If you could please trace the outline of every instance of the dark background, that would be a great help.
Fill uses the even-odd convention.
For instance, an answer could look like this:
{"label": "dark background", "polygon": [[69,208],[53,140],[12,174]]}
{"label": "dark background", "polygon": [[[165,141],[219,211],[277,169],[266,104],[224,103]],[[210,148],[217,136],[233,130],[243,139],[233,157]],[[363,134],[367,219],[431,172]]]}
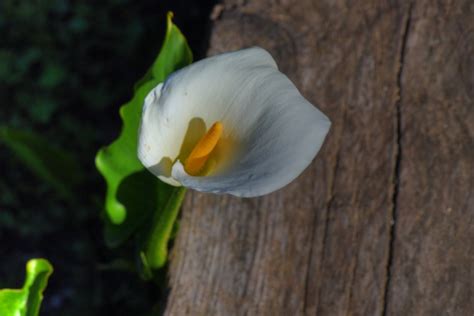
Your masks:
{"label": "dark background", "polygon": [[51,261],[55,270],[45,294],[42,315],[145,315],[153,307],[163,310],[166,293],[166,282],[162,281],[160,285],[145,283],[132,271],[114,268],[112,262],[131,249],[108,250],[103,241],[101,216],[105,186],[94,165],[95,154],[100,147],[109,143],[118,136],[121,124],[118,113],[119,107],[131,97],[133,85],[146,71],[158,53],[165,31],[166,13],[169,9],[175,13],[174,21],[186,36],[196,59],[202,58],[208,45],[209,15],[215,0],[187,1],[129,1],[123,0],[93,1],[19,1],[1,0],[0,8],[0,124],[34,132],[48,139],[51,143],[72,153],[79,160],[86,183],[80,189],[78,203],[72,204],[61,199],[55,190],[35,177],[6,147],[0,145],[0,288],[22,286],[26,261],[34,257],[44,257]]}

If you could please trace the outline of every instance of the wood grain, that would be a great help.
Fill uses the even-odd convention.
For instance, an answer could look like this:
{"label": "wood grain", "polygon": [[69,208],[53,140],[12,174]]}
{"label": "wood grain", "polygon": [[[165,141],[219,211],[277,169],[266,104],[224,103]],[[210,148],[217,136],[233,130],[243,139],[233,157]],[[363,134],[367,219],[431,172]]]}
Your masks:
{"label": "wood grain", "polygon": [[170,276],[171,291],[166,311],[168,315],[472,315],[474,288],[474,199],[473,190],[474,140],[474,68],[473,5],[468,1],[423,1],[411,3],[404,1],[350,1],[272,0],[237,1],[227,0],[215,11],[209,55],[256,45],[270,50],[279,65],[307,98],[331,118],[333,125],[323,148],[311,165],[297,180],[282,190],[261,198],[244,199],[191,192],[183,207],[180,230],[173,249]]}
{"label": "wood grain", "polygon": [[413,7],[410,26],[407,38],[401,82],[402,91],[400,103],[401,153],[399,181],[399,191],[396,203],[396,225],[389,297],[389,309],[391,315],[474,315],[474,114],[474,3],[470,1],[449,1],[441,2],[419,1]]}

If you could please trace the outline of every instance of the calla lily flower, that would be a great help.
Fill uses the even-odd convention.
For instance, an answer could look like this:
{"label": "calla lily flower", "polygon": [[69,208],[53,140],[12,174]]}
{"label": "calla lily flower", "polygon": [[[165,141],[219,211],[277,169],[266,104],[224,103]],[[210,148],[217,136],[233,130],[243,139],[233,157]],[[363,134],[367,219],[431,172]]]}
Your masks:
{"label": "calla lily flower", "polygon": [[169,76],[165,82],[156,86],[145,99],[139,135],[138,156],[143,165],[161,180],[173,186],[183,186],[204,192],[225,193],[245,197],[261,196],[281,188],[291,182],[309,165],[320,149],[330,127],[330,121],[325,115],[303,97],[291,81],[278,70],[276,63],[269,53],[263,49],[255,47],[207,58],[185,67]]}

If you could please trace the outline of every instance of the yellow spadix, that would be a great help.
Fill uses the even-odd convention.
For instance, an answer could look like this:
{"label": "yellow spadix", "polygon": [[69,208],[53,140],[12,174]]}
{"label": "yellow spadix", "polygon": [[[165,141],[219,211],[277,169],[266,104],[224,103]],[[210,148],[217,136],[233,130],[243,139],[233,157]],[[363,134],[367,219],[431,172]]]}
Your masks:
{"label": "yellow spadix", "polygon": [[223,128],[223,124],[219,122],[215,122],[208,131],[199,141],[195,146],[190,154],[186,160],[184,166],[185,170],[188,174],[193,176],[198,175],[205,165],[209,158],[219,141],[222,135]]}

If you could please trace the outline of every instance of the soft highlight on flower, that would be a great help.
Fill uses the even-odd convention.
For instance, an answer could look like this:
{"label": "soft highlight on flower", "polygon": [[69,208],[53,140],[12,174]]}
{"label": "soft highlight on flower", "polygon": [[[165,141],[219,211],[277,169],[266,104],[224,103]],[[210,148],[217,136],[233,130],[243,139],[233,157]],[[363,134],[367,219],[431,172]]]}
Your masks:
{"label": "soft highlight on flower", "polygon": [[330,127],[330,121],[325,115],[303,97],[289,79],[279,71],[271,55],[263,49],[256,47],[219,55],[201,60],[174,73],[163,83],[154,88],[145,99],[139,135],[138,156],[143,165],[160,179],[171,185],[188,187],[202,192],[225,193],[247,197],[258,196],[272,192],[283,187],[297,177],[311,162],[319,150]]}

